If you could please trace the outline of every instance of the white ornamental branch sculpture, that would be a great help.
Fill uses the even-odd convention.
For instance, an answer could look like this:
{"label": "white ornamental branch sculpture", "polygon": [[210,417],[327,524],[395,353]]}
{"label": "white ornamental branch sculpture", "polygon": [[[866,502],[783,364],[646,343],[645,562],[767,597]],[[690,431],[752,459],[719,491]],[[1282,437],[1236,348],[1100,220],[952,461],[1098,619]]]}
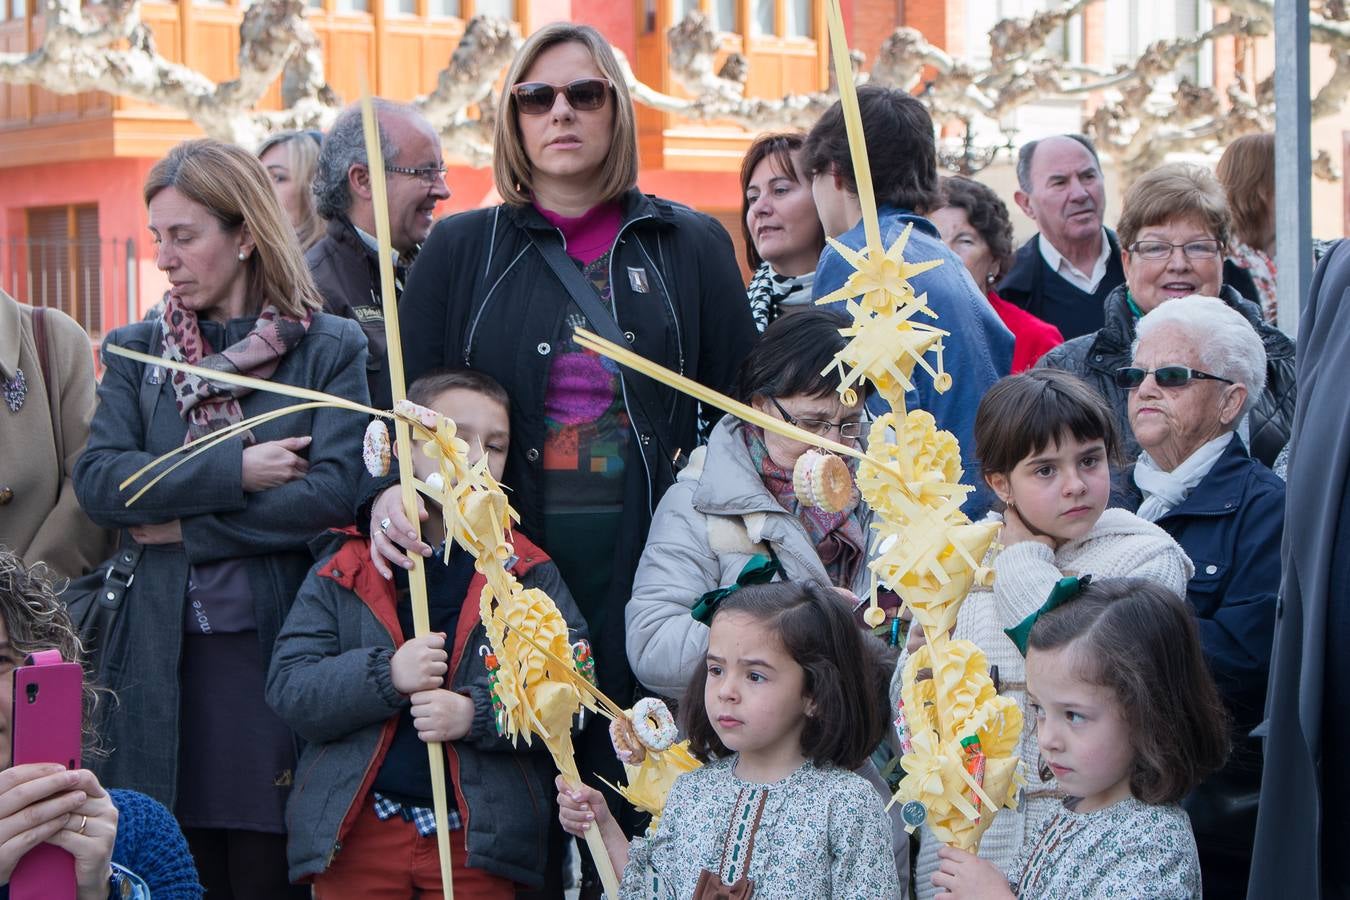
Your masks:
{"label": "white ornamental branch sculpture", "polygon": [[[1075,17],[1100,0],[1070,0],[1026,19],[1003,19],[991,30],[989,62],[974,63],[952,57],[911,28],[898,28],[882,45],[868,72],[862,72],[860,55],[852,57],[857,80],[917,90],[938,122],[1001,121],[1020,105],[1049,98],[1093,95],[1099,102],[1083,127],[1122,168],[1127,181],[1178,151],[1209,151],[1242,133],[1273,128],[1273,93],[1269,79],[1254,86],[1239,78],[1223,95],[1182,78],[1173,88],[1167,80],[1184,60],[1224,37],[1251,39],[1269,36],[1273,28],[1273,0],[1214,0],[1230,17],[1193,36],[1154,43],[1130,64],[1109,68],[1069,64],[1047,52],[1047,41]],[[114,0],[81,6],[80,0],[46,0],[47,31],[40,46],[31,52],[0,53],[0,82],[38,85],[60,94],[97,90],[153,103],[186,115],[211,136],[253,147],[272,131],[290,128],[327,128],[343,103],[326,81],[320,44],[306,21],[304,0],[260,0],[247,8],[240,26],[239,78],[219,83],[158,53],[150,30],[141,19],[139,0]],[[717,65],[720,41],[706,16],[695,12],[668,31],[671,76],[690,96],[678,98],[640,82],[621,56],[626,80],[636,103],[688,119],[736,124],[750,131],[807,127],[838,98],[835,90],[767,98],[746,97],[747,60],[733,53]],[[413,101],[440,131],[447,154],[474,166],[488,165],[496,110],[495,86],[521,41],[516,25],[478,16],[471,20],[432,93]],[[1313,0],[1311,39],[1328,50],[1335,68],[1312,102],[1314,118],[1337,113],[1350,93],[1350,25],[1344,0]],[[284,107],[281,111],[256,111],[261,96],[280,77]],[[1314,170],[1324,177],[1337,177],[1329,159],[1322,157]]]}

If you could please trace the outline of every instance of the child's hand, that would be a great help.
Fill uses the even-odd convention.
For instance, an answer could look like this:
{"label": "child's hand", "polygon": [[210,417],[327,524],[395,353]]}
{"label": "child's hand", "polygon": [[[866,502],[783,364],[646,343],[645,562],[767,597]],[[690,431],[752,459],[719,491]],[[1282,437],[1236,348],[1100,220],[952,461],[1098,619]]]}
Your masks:
{"label": "child's hand", "polygon": [[395,653],[391,660],[391,678],[395,689],[406,695],[441,687],[448,669],[448,657],[445,649],[445,634],[433,633],[406,641]]}
{"label": "child's hand", "polygon": [[411,713],[419,738],[425,742],[441,742],[459,740],[469,732],[474,714],[473,701],[467,696],[440,688],[416,692],[411,695]]}
{"label": "child's hand", "polygon": [[602,795],[599,791],[584,785],[574,789],[559,775],[555,781],[558,792],[559,818],[562,826],[566,832],[577,837],[584,837],[586,831],[594,825],[600,828],[612,818]]}
{"label": "child's hand", "polygon": [[1014,896],[1009,887],[1007,877],[992,863],[966,851],[946,846],[938,849],[939,871],[932,876],[932,884],[946,891],[936,896],[955,899],[970,898],[977,900],[1011,900]]}
{"label": "child's hand", "polygon": [[999,540],[1005,547],[1028,541],[1040,542],[1054,551],[1056,547],[1054,539],[1048,535],[1034,533],[1014,506],[1008,506],[1003,513],[1003,525]]}

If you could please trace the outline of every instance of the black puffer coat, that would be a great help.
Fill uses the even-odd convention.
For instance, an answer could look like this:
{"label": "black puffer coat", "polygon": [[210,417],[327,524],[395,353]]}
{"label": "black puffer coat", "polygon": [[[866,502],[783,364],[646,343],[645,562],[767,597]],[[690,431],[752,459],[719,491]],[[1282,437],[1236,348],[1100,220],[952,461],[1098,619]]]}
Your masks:
{"label": "black puffer coat", "polygon": [[[1127,286],[1121,284],[1105,300],[1105,325],[1097,332],[1070,340],[1051,350],[1036,365],[1062,369],[1083,377],[1107,399],[1117,414],[1126,462],[1131,462],[1141,453],[1128,422],[1127,402],[1128,392],[1115,386],[1114,371],[1131,364],[1131,346],[1135,338],[1135,319],[1127,300]],[[1295,366],[1295,345],[1287,335],[1263,321],[1259,307],[1225,284],[1220,290],[1220,299],[1245,317],[1261,337],[1267,355],[1267,382],[1264,393],[1255,401],[1248,413],[1249,449],[1253,457],[1270,467],[1288,440],[1294,415],[1296,395]]]}

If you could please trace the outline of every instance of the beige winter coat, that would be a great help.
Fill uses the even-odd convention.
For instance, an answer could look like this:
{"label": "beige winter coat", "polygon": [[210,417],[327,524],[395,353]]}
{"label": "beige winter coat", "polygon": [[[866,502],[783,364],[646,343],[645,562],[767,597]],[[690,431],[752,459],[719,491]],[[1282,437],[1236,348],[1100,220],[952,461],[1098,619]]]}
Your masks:
{"label": "beige winter coat", "polygon": [[45,385],[33,331],[33,310],[0,291],[0,382],[9,383],[21,371],[27,384],[26,396],[20,409],[12,412],[0,397],[0,544],[21,556],[26,564],[43,561],[59,576],[76,577],[96,565],[110,552],[106,532],[93,524],[78,506],[71,480],[72,470],[85,445],[95,404],[95,380],[90,340],[78,323],[57,309],[44,312],[48,366],[55,385]]}

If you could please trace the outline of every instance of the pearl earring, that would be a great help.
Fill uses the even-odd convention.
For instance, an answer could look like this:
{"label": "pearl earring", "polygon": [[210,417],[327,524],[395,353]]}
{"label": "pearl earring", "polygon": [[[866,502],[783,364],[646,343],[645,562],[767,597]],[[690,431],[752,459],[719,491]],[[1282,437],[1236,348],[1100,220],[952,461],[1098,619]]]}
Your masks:
{"label": "pearl earring", "polygon": [[986,277],[986,283],[991,286],[994,284],[997,279],[996,274],[991,272]]}
{"label": "pearl earring", "polygon": [[247,254],[242,250],[240,250],[237,257],[240,262],[247,260]]}

